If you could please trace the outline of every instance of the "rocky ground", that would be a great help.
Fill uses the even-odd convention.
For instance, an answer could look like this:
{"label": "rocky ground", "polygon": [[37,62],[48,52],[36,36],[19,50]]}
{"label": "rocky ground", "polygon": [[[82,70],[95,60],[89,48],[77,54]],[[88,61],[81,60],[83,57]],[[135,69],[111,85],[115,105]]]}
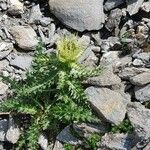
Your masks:
{"label": "rocky ground", "polygon": [[[87,67],[93,67],[99,64],[105,68],[101,76],[90,78],[83,83],[87,85],[85,92],[92,107],[97,113],[99,118],[102,118],[102,124],[97,125],[85,124],[74,124],[73,128],[78,131],[82,132],[86,136],[91,133],[103,133],[102,139],[99,143],[99,150],[150,150],[150,61],[150,0],[83,0],[85,1],[77,0],[68,1],[64,0],[10,0],[0,0],[0,73],[4,76],[20,80],[24,78],[26,71],[30,68],[34,55],[35,50],[39,40],[42,40],[45,46],[45,53],[51,53],[55,52],[56,44],[57,40],[65,35],[78,34],[79,41],[84,45],[85,51],[79,62],[83,64]],[[7,149],[18,140],[20,133],[14,120],[7,114],[0,114],[0,150]],[[58,136],[52,150],[63,150],[63,143],[69,143],[73,145],[82,144],[82,141],[71,134],[68,125]],[[129,119],[134,130],[132,134],[122,133],[112,133],[107,130],[107,125],[117,125],[126,118]],[[9,85],[0,81],[0,101],[5,100],[10,93]],[[44,150],[48,149],[48,140],[43,134],[39,139],[39,143]]]}

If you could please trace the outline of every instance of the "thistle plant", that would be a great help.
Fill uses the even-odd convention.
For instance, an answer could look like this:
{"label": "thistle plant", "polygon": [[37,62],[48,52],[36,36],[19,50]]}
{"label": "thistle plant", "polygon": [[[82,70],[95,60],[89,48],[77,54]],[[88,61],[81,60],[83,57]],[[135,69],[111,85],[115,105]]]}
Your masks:
{"label": "thistle plant", "polygon": [[47,55],[43,53],[42,46],[41,44],[38,45],[34,60],[32,65],[32,69],[27,73],[27,77],[24,81],[18,82],[12,82],[13,96],[9,99],[4,102],[0,104],[0,111],[7,111],[17,113],[29,114],[31,118],[30,123],[28,126],[27,130],[23,131],[22,135],[18,141],[16,149],[21,150],[37,150],[39,147],[38,142],[38,138],[43,131],[48,129],[54,132],[54,135],[57,135],[63,127],[70,124],[74,122],[91,122],[94,118],[90,107],[87,101],[87,99],[82,86],[81,81],[93,76],[98,75],[101,71],[100,66],[92,70],[87,70],[84,66],[77,64],[77,60],[83,52],[82,46],[80,46],[76,38],[65,37],[58,41],[57,46],[57,54]]}

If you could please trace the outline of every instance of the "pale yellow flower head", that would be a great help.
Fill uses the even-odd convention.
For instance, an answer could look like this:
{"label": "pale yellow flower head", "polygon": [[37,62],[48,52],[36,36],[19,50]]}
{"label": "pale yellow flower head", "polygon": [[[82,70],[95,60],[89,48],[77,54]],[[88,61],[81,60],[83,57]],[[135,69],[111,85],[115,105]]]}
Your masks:
{"label": "pale yellow flower head", "polygon": [[57,43],[57,47],[58,53],[57,51],[57,56],[59,60],[59,61],[64,62],[71,63],[69,64],[74,63],[75,63],[79,57],[83,53],[83,49],[81,45],[78,41],[76,36],[65,36],[64,38],[60,39]]}

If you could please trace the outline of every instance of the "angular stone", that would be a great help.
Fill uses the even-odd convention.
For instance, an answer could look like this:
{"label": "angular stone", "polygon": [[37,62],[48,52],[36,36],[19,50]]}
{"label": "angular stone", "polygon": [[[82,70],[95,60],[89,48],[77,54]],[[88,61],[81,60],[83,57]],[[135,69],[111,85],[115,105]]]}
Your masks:
{"label": "angular stone", "polygon": [[135,94],[135,98],[139,101],[142,102],[150,101],[150,84],[149,84],[145,86],[141,86],[141,87],[139,86],[135,86],[134,90]]}
{"label": "angular stone", "polygon": [[71,131],[70,126],[68,126],[66,127],[60,132],[56,138],[57,140],[64,143],[68,143],[73,145],[77,145],[82,143],[83,142],[72,135],[70,129]]}
{"label": "angular stone", "polygon": [[149,72],[145,72],[137,75],[133,77],[132,77],[129,79],[130,81],[133,85],[142,86],[146,84],[150,83],[150,70]]}
{"label": "angular stone", "polygon": [[65,150],[65,149],[62,143],[57,140],[56,140],[54,145],[53,150]]}
{"label": "angular stone", "polygon": [[81,0],[70,0],[72,1],[66,0],[49,0],[50,11],[58,18],[61,22],[69,27],[82,32],[82,31],[87,30],[98,30],[103,27],[104,19],[103,4],[103,0]]}
{"label": "angular stone", "polygon": [[38,140],[38,144],[40,145],[43,150],[47,150],[48,146],[48,138],[43,134],[41,134]]}
{"label": "angular stone", "polygon": [[104,8],[107,12],[108,11],[112,9],[117,7],[125,2],[124,0],[107,0],[104,6]]}
{"label": "angular stone", "polygon": [[150,69],[142,68],[129,67],[125,67],[125,68],[121,70],[119,74],[118,74],[120,78],[128,80],[132,77],[144,72],[148,72],[149,70]]}
{"label": "angular stone", "polygon": [[138,13],[138,12],[144,1],[145,0],[126,0],[127,4],[127,11],[128,11],[130,15],[134,15],[134,14]]}
{"label": "angular stone", "polygon": [[107,133],[102,137],[100,144],[99,148],[100,147],[98,150],[131,150],[132,147],[136,145],[135,144],[138,142],[138,138],[135,137],[135,135],[123,134],[119,133],[115,134]]}
{"label": "angular stone", "polygon": [[18,0],[9,0],[10,5],[10,9],[9,7],[8,12],[12,15],[19,15],[23,13],[24,11],[23,7],[23,3],[22,3]]}
{"label": "angular stone", "polygon": [[121,80],[118,76],[113,73],[113,71],[112,67],[111,67],[104,69],[104,70],[101,74],[101,75],[94,77],[92,77],[88,79],[83,83],[85,83],[89,85],[97,86],[102,87],[112,87],[110,88],[116,87],[114,88],[118,87],[119,88],[121,84]]}
{"label": "angular stone", "polygon": [[8,85],[7,85],[0,81],[0,95],[3,95],[7,93],[5,92],[7,92],[9,88]]}
{"label": "angular stone", "polygon": [[109,122],[115,124],[119,124],[124,119],[126,111],[126,104],[125,104],[127,100],[119,93],[106,88],[100,88],[92,87],[88,87],[85,91],[86,95],[87,93],[88,100],[90,103],[93,109],[98,113],[99,117],[106,119]]}
{"label": "angular stone", "polygon": [[33,58],[33,57],[26,55],[22,56],[16,56],[14,59],[10,60],[10,65],[11,65],[24,70],[29,69],[29,68],[31,65]]}
{"label": "angular stone", "polygon": [[35,50],[38,43],[36,32],[29,26],[14,26],[10,28],[10,32],[14,38],[17,44],[21,49],[28,50]]}
{"label": "angular stone", "polygon": [[138,102],[133,102],[127,105],[127,114],[132,125],[136,133],[140,138],[145,139],[149,138],[150,136],[150,129],[149,131],[150,123],[150,110],[145,108],[143,105]]}

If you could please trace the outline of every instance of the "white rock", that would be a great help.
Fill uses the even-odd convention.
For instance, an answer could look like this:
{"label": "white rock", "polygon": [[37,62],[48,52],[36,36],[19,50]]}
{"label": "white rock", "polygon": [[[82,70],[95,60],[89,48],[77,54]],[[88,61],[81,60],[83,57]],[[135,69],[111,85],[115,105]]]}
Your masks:
{"label": "white rock", "polygon": [[10,9],[9,7],[8,12],[12,15],[18,15],[23,13],[24,11],[23,7],[23,3],[22,3],[18,0],[9,0],[10,4]]}

